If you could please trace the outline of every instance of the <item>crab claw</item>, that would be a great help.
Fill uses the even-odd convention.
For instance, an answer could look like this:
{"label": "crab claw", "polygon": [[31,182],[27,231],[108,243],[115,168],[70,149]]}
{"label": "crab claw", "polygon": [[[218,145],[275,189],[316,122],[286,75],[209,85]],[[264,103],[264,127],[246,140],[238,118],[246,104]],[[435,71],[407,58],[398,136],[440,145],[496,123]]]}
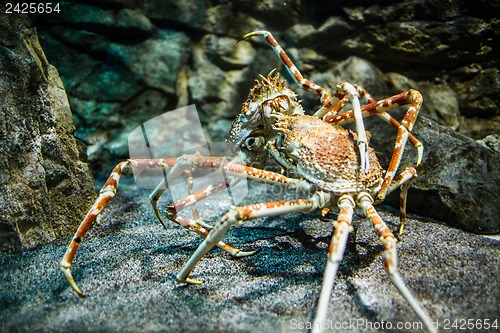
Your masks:
{"label": "crab claw", "polygon": [[343,90],[347,93],[352,104],[354,116],[354,121],[356,129],[357,135],[357,141],[360,158],[360,168],[363,172],[368,173],[369,171],[369,162],[368,145],[368,141],[365,130],[361,108],[359,100],[359,94],[354,86],[346,82],[342,82],[344,83],[339,84],[338,89]]}
{"label": "crab claw", "polygon": [[244,251],[238,250],[233,253],[231,253],[231,255],[237,258],[245,257],[254,255],[259,252],[260,252],[260,249],[256,249],[258,250],[246,251]]}
{"label": "crab claw", "polygon": [[62,271],[66,279],[75,293],[79,296],[83,298],[85,297],[85,296],[75,282],[71,272],[71,264],[70,264],[64,260],[60,263],[61,272]]}
{"label": "crab claw", "polygon": [[360,168],[363,172],[368,173],[369,171],[369,163],[368,146],[367,141],[360,140],[358,136],[358,145],[360,157]]}

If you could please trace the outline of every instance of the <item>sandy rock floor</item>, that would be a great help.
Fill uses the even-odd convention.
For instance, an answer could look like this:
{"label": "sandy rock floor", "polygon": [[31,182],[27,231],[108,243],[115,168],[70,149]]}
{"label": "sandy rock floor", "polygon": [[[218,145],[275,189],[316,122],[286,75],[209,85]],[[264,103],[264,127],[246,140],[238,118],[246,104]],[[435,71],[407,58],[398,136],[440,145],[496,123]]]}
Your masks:
{"label": "sandy rock floor", "polygon": [[[147,198],[149,191],[136,188],[127,180],[82,244],[75,258],[73,273],[78,284],[88,296],[81,300],[70,290],[58,267],[69,239],[63,239],[32,252],[20,254],[0,254],[0,332],[281,332],[305,332],[308,322],[312,321],[320,289],[327,248],[332,228],[331,223],[319,222],[316,214],[294,214],[249,222],[230,231],[224,241],[243,249],[262,249],[259,253],[251,257],[235,259],[218,249],[211,251],[197,266],[191,276],[206,281],[201,287],[176,284],[175,276],[201,241],[199,237],[173,224],[166,230],[155,220]],[[464,332],[450,326],[457,319],[487,319],[500,325],[500,238],[470,234],[421,217],[411,216],[399,245],[400,274],[434,320],[439,320],[439,328],[449,320],[449,331]],[[398,323],[409,325],[419,320],[388,280],[383,269],[382,248],[368,222],[357,216],[354,222],[357,226],[355,241],[348,248],[337,278],[329,309],[332,328],[326,332],[384,332],[417,332],[422,330],[396,329]],[[393,230],[397,229],[397,212],[386,206],[378,206],[378,210]],[[261,188],[246,199],[248,203],[277,198]],[[200,211],[212,210],[219,205],[216,199],[199,205]],[[382,325],[392,325],[393,330],[383,329]],[[334,329],[341,325],[348,329]]]}

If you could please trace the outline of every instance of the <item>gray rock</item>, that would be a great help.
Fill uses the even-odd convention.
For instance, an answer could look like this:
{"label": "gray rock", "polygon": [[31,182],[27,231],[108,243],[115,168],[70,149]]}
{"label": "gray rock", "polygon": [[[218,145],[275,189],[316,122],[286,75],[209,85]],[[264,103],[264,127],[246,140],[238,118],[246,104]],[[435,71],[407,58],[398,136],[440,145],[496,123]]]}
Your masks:
{"label": "gray rock", "polygon": [[477,142],[497,152],[500,152],[500,139],[498,135],[490,135],[481,140],[477,140]]}
{"label": "gray rock", "polygon": [[423,82],[414,87],[422,93],[425,103],[422,108],[422,114],[423,114],[435,120],[440,124],[455,130],[460,126],[459,122],[460,110],[459,103],[456,92],[446,83],[437,84],[431,83]]}
{"label": "gray rock", "polygon": [[110,57],[115,59],[132,73],[136,81],[143,80],[146,87],[159,90],[164,91],[168,94],[172,94],[176,93],[176,83],[179,70],[186,62],[188,41],[185,33],[169,30],[161,30],[155,36],[142,43],[132,45],[128,45],[116,43],[110,43],[108,52]]}
{"label": "gray rock", "polygon": [[[492,234],[500,232],[500,207],[497,203],[497,192],[500,185],[500,153],[484,146],[469,138],[459,134],[421,115],[416,123],[413,133],[424,145],[424,155],[421,167],[418,171],[419,176],[410,189],[408,196],[408,209],[414,213],[432,217],[446,222],[451,225],[468,231],[487,234]],[[379,127],[366,126],[372,133],[371,145],[383,156],[384,165],[388,164],[387,156],[391,155],[394,145],[394,136]],[[409,143],[401,166],[410,166],[415,164],[415,151]],[[399,198],[394,194],[389,200],[397,207]]]}
{"label": "gray rock", "polygon": [[464,116],[461,120],[460,132],[474,138],[479,139],[491,134],[500,134],[499,127],[500,109],[496,99],[500,92],[500,73],[498,68],[483,68],[476,63],[475,66],[470,66],[456,70],[456,78],[452,78],[450,84],[456,92],[460,105],[460,113]]}
{"label": "gray rock", "polygon": [[[246,222],[243,226],[232,229],[224,240],[233,245],[245,249],[261,249],[259,254],[236,260],[220,250],[212,250],[194,270],[193,276],[206,282],[198,287],[176,284],[175,276],[201,241],[200,237],[172,223],[164,230],[154,217],[147,196],[149,192],[122,183],[115,198],[104,211],[102,218],[83,241],[75,259],[73,271],[76,280],[87,296],[83,301],[73,293],[56,267],[64,253],[67,243],[65,239],[22,255],[0,254],[0,332],[137,332],[264,332],[306,332],[298,326],[312,321],[319,294],[332,227],[330,223],[319,222],[316,214],[294,214]],[[398,244],[399,266],[402,277],[434,321],[444,322],[470,318],[493,321],[498,319],[500,291],[496,288],[500,271],[498,263],[500,244],[498,239],[468,233],[439,224],[431,220],[415,216],[407,222],[405,233]],[[365,324],[380,325],[382,320],[393,325],[403,321],[409,325],[419,320],[387,278],[383,268],[383,249],[371,226],[359,217],[355,217],[356,237],[350,240],[336,280],[327,317],[339,325],[354,320],[363,324],[349,331],[366,332]],[[251,192],[247,203],[278,199],[271,190]],[[376,206],[382,217],[394,231],[398,224],[396,214],[380,206]],[[198,206],[202,214],[220,206],[220,201],[209,201]],[[377,328],[377,332],[395,332]]]}
{"label": "gray rock", "polygon": [[43,22],[48,19],[53,24],[74,26],[83,31],[92,31],[104,36],[117,38],[126,35],[128,39],[146,39],[152,36],[156,28],[152,24],[148,17],[136,10],[128,8],[115,8],[111,9],[108,7],[100,8],[102,7],[87,4],[69,3],[61,2],[62,12],[60,15],[39,15],[38,19]]}
{"label": "gray rock", "polygon": [[22,16],[4,15],[0,17],[1,34],[0,39],[0,96],[1,100],[0,119],[1,132],[0,141],[0,183],[2,190],[0,196],[0,251],[27,250],[49,242],[61,236],[74,232],[76,223],[82,218],[95,197],[92,179],[86,164],[80,160],[77,146],[73,134],[75,129],[71,117],[71,113],[64,88],[57,71],[47,60],[39,44],[36,32],[27,18]]}
{"label": "gray rock", "polygon": [[231,37],[232,38],[239,38],[250,31],[265,29],[265,24],[257,18],[253,17],[246,12],[241,10],[234,2],[222,2],[213,6],[212,6],[207,9],[205,19],[203,26],[204,31],[210,34],[222,35]]}
{"label": "gray rock", "polygon": [[174,22],[178,25],[180,24],[191,27],[191,29],[199,29],[204,25],[206,11],[209,6],[209,1],[199,1],[195,2],[189,1],[170,1],[152,0],[150,1],[135,1],[134,5],[140,9],[143,13],[157,24],[160,25],[168,25]]}
{"label": "gray rock", "polygon": [[[140,124],[169,109],[174,109],[181,97],[187,93],[187,78],[184,72],[187,63],[188,41],[184,33],[170,30],[159,30],[145,41],[128,44],[123,44],[121,40],[109,40],[95,33],[78,33],[72,34],[60,29],[51,29],[52,34],[46,37],[49,56],[60,57],[49,51],[62,47],[59,39],[76,47],[82,34],[87,35],[84,44],[92,45],[84,53],[76,52],[73,48],[68,49],[69,54],[76,57],[81,66],[73,66],[74,59],[70,57],[62,57],[63,77],[67,83],[70,102],[78,129],[76,134],[81,140],[94,147],[89,153],[89,160],[95,170],[102,170],[102,175],[107,174],[109,169],[128,154],[127,135]],[[110,156],[120,156],[108,163]]]}

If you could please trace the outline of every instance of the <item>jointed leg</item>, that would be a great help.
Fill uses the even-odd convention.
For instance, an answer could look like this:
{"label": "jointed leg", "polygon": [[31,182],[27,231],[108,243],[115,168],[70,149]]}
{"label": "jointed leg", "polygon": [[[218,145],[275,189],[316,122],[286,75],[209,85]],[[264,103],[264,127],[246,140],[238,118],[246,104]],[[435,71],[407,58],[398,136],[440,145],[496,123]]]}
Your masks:
{"label": "jointed leg", "polygon": [[177,279],[182,283],[199,284],[203,282],[189,278],[187,278],[201,258],[219,242],[231,226],[242,223],[247,220],[252,219],[291,213],[309,211],[321,207],[328,203],[330,199],[330,195],[322,192],[317,192],[310,200],[300,199],[288,201],[269,202],[238,207],[234,207],[229,210],[214,227],[177,276]]}
{"label": "jointed leg", "polygon": [[370,220],[376,232],[384,246],[384,267],[391,281],[418,316],[426,328],[430,332],[437,332],[429,316],[412,294],[403,281],[397,270],[397,257],[396,244],[397,242],[395,237],[376,211],[373,206],[371,197],[366,194],[361,194],[358,200],[358,204],[365,214]]}
{"label": "jointed leg", "polygon": [[71,287],[79,296],[84,297],[84,296],[80,289],[76,284],[73,278],[70,270],[74,256],[83,238],[99,214],[108,202],[114,197],[119,180],[124,169],[129,165],[129,161],[125,161],[120,163],[116,166],[104,185],[99,194],[99,196],[81,223],[72,239],[60,264],[61,269]]}
{"label": "jointed leg", "polygon": [[[211,229],[213,227],[207,224],[202,221],[195,207],[195,203],[204,198],[227,188],[227,185],[225,179],[216,183],[206,187],[202,190],[194,194],[192,192],[192,175],[191,171],[187,169],[185,172],[185,176],[188,187],[188,191],[189,195],[185,198],[168,206],[166,210],[166,215],[168,219],[189,230],[195,232],[203,237],[208,237],[208,232],[205,228]],[[159,199],[166,189],[165,180],[163,180],[150,195],[150,201],[156,216],[165,229],[168,229],[162,218],[157,205]],[[223,242],[219,242],[217,245],[218,247],[234,256],[247,256],[255,253],[255,251],[245,252],[235,248]],[[194,219],[185,218],[176,214],[179,211],[189,206],[193,209]]]}
{"label": "jointed leg", "polygon": [[[229,186],[226,180],[222,180],[204,188],[205,189],[198,191],[204,196],[197,195],[193,197],[193,181],[192,172],[189,168],[184,171],[185,180],[187,185],[188,192],[188,196],[180,201],[195,198],[197,200],[190,205],[194,218],[202,227],[210,229],[212,226],[204,222],[200,217],[195,205],[196,202],[210,195],[217,193],[222,190],[226,189]],[[152,206],[156,216],[162,225],[166,228],[166,226],[161,216],[160,212],[158,208],[158,201],[159,199],[167,189],[166,181],[164,178],[161,182],[149,196],[150,202]],[[173,204],[177,207],[177,203]]]}
{"label": "jointed leg", "polygon": [[407,167],[404,171],[399,174],[393,181],[390,186],[388,193],[390,193],[400,187],[400,222],[399,235],[403,235],[404,225],[406,222],[406,217],[407,219],[406,213],[407,195],[408,189],[417,177],[417,173],[414,167]]}
{"label": "jointed leg", "polygon": [[334,223],[335,230],[330,243],[327,262],[323,277],[323,282],[313,327],[313,333],[320,333],[323,322],[326,317],[330,297],[339,265],[343,257],[349,233],[353,229],[351,224],[355,203],[352,197],[348,195],[345,195],[338,199],[338,205],[340,209],[337,220]]}
{"label": "jointed leg", "polygon": [[[193,194],[193,189],[194,181],[192,173],[192,170],[187,169],[186,171],[185,169],[185,179],[187,186],[189,196]],[[212,226],[208,224],[203,222],[195,205],[194,203],[192,206],[191,204],[191,211],[193,215],[193,219],[199,223],[206,228],[211,228]]]}
{"label": "jointed leg", "polygon": [[[239,181],[238,179],[231,179],[231,184],[228,184],[229,180],[222,180],[208,186],[197,192],[193,193],[178,201],[167,206],[165,213],[168,219],[189,230],[195,232],[205,238],[208,236],[209,232],[205,229],[206,227],[199,222],[202,220],[191,219],[177,215],[177,213],[188,207],[194,207],[196,203],[205,198],[222,190],[227,189],[228,186],[233,185]],[[221,241],[216,245],[221,249],[236,257],[242,257],[255,254],[258,251],[243,251],[229,245]]]}
{"label": "jointed leg", "polygon": [[165,166],[170,168],[176,164],[176,158],[168,158],[164,159],[153,159],[149,160],[145,159],[129,160],[119,163],[114,169],[101,190],[97,199],[84,218],[72,239],[60,263],[61,269],[71,287],[79,296],[84,297],[80,289],[76,284],[72,276],[71,271],[72,262],[79,246],[83,238],[99,214],[106,205],[115,195],[120,178],[124,169],[130,166],[142,169],[154,169],[161,168]]}
{"label": "jointed leg", "polygon": [[287,70],[296,83],[305,91],[313,91],[316,95],[320,96],[320,100],[323,107],[329,109],[334,105],[338,103],[339,98],[335,97],[333,100],[330,94],[322,87],[306,79],[305,79],[286,53],[278,43],[271,33],[267,31],[254,31],[243,36],[240,40],[244,40],[254,36],[263,36],[286,67]]}
{"label": "jointed leg", "polygon": [[[383,120],[398,130],[401,126],[409,132],[412,130],[422,103],[422,96],[418,91],[410,90],[410,91],[393,96],[379,101],[364,105],[361,108],[363,118],[374,115],[378,116]],[[354,110],[350,110],[339,114],[333,114],[329,113],[325,115],[323,119],[324,121],[339,125],[343,125],[352,122],[354,119]],[[421,162],[423,155],[423,146],[411,133],[408,133],[408,139],[414,146],[418,153],[416,166],[418,167]],[[386,112],[406,105],[410,105],[401,123],[395,120],[388,112]]]}

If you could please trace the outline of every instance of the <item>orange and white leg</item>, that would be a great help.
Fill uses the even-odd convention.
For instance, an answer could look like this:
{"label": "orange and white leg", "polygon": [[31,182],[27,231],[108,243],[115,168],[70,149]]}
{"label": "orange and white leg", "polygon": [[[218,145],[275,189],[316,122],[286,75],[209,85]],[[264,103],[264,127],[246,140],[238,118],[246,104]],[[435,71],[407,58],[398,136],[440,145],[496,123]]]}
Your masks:
{"label": "orange and white leg", "polygon": [[392,193],[394,191],[398,188],[400,188],[400,222],[399,235],[403,235],[404,225],[406,222],[407,217],[406,213],[407,197],[407,193],[409,188],[413,182],[417,177],[417,172],[415,168],[411,167],[408,167],[396,177],[394,179],[389,188],[388,193]]}
{"label": "orange and white leg", "polygon": [[[187,169],[186,171],[185,169],[185,179],[187,186],[188,193],[189,195],[193,194],[193,189],[194,181],[192,173],[192,170]],[[193,215],[193,219],[195,220],[203,226],[210,229],[212,226],[206,223],[202,220],[198,211],[195,204],[194,203],[191,207],[191,211]],[[229,184],[225,184],[227,189],[228,185]],[[225,179],[223,183],[226,183]]]}
{"label": "orange and white leg", "polygon": [[349,195],[344,195],[339,198],[338,203],[340,210],[337,219],[334,223],[335,228],[329,247],[327,262],[323,277],[323,281],[319,300],[314,321],[313,329],[312,333],[321,333],[323,327],[325,327],[324,322],[326,318],[331,293],[333,289],[335,278],[341,261],[343,257],[347,242],[349,233],[353,231],[352,224],[352,218],[355,206],[354,199]]}
{"label": "orange and white leg", "polygon": [[[196,203],[209,196],[224,190],[229,186],[231,186],[230,181],[234,184],[240,180],[237,179],[232,179],[227,181],[223,180],[210,185],[180,200],[167,206],[165,210],[166,217],[171,221],[191,231],[193,231],[205,238],[207,237],[209,233],[204,225],[200,223],[201,219],[198,214],[198,219],[194,215],[194,219],[192,219],[178,215],[178,212],[190,207],[194,208]],[[240,257],[249,256],[254,254],[258,251],[245,251],[235,248],[224,242],[220,241],[216,246],[235,257]],[[161,221],[165,228],[167,226]],[[209,229],[214,228],[211,225]]]}
{"label": "orange and white leg", "polygon": [[80,289],[76,284],[73,278],[70,270],[74,256],[83,238],[99,214],[106,205],[115,195],[119,180],[124,169],[129,165],[129,161],[125,161],[120,163],[116,166],[100,191],[97,199],[84,218],[73,237],[60,263],[60,267],[67,280],[71,287],[78,295],[82,297],[84,296]]}
{"label": "orange and white leg", "polygon": [[[300,192],[307,192],[311,190],[311,185],[305,181],[287,177],[277,173],[270,171],[263,170],[239,164],[228,162],[226,158],[210,157],[205,157],[198,155],[186,155],[182,157],[184,167],[188,168],[209,170],[214,169],[220,169],[227,175],[226,179],[220,181],[210,185],[168,206],[165,211],[167,218],[172,221],[187,229],[195,232],[204,237],[208,236],[208,230],[196,220],[180,216],[178,212],[190,207],[194,207],[196,203],[211,195],[219,192],[237,184],[240,178],[245,178],[259,182],[274,185],[287,186]],[[244,251],[240,250],[221,241],[215,245],[221,249],[236,257],[240,257],[252,255],[257,251]],[[157,207],[156,203],[159,197],[167,187],[160,184],[150,196],[155,201],[154,206]],[[176,163],[172,169],[179,165]],[[168,182],[169,171],[166,178]],[[166,227],[161,218],[160,221]]]}
{"label": "orange and white leg", "polygon": [[[115,195],[120,178],[125,168],[129,167],[141,169],[156,169],[165,168],[172,169],[179,164],[178,159],[172,158],[164,159],[147,159],[129,160],[119,163],[114,169],[101,190],[97,199],[80,224],[69,245],[60,263],[61,269],[72,289],[80,296],[84,296],[81,290],[76,284],[72,275],[71,270],[72,263],[77,250],[83,238],[94,222],[102,210],[106,205]],[[214,163],[219,164],[226,162],[226,158],[206,158],[205,164],[210,165]],[[177,175],[181,173],[184,169],[177,167]],[[222,248],[227,248],[227,244],[221,244]],[[185,156],[184,159],[190,159],[190,156]],[[201,157],[197,155],[193,155],[198,159]],[[181,164],[190,164],[185,162]]]}
{"label": "orange and white leg", "polygon": [[293,63],[289,57],[270,32],[266,31],[254,31],[243,36],[241,39],[242,40],[255,36],[263,36],[269,44],[285,66],[287,70],[297,84],[304,90],[313,92],[320,97],[322,107],[312,116],[320,118],[333,109],[337,112],[344,106],[347,100],[351,101],[355,115],[355,124],[358,137],[357,142],[360,152],[361,170],[367,173],[369,171],[368,146],[368,142],[366,136],[360,108],[359,95],[358,90],[352,85],[346,82],[340,83],[337,87],[337,91],[333,98],[324,88],[311,81],[305,79],[298,69]]}
{"label": "orange and white leg", "polygon": [[[214,164],[210,166],[223,169],[228,176],[226,180],[220,181],[210,185],[166,207],[165,213],[168,219],[207,238],[208,232],[196,221],[176,214],[186,208],[192,207],[198,202],[209,196],[234,185],[239,182],[239,178],[247,178],[251,180],[272,185],[286,186],[299,192],[310,192],[312,188],[310,184],[302,180],[286,177],[281,174],[233,163],[225,164]],[[258,251],[242,251],[232,247],[221,241],[216,246],[236,257],[240,257],[252,255]]]}
{"label": "orange and white leg", "polygon": [[371,221],[372,225],[384,246],[384,266],[389,278],[420,319],[429,332],[437,332],[429,316],[412,294],[403,281],[397,270],[397,254],[396,245],[397,241],[395,237],[377,212],[373,206],[373,200],[367,193],[363,193],[358,196],[358,205],[367,217]]}
{"label": "orange and white leg", "polygon": [[243,36],[240,41],[256,36],[263,36],[286,67],[287,70],[295,82],[304,90],[313,92],[320,97],[321,105],[325,108],[329,108],[339,102],[339,98],[335,97],[333,100],[330,94],[322,87],[304,78],[300,72],[283,49],[278,43],[271,33],[267,31],[254,31]]}
{"label": "orange and white leg", "polygon": [[[232,185],[225,179],[210,185],[193,194],[193,181],[192,172],[189,168],[183,171],[189,194],[188,196],[168,206],[166,210],[166,215],[169,220],[179,225],[204,237],[208,236],[207,228],[211,230],[212,226],[202,221],[195,206],[197,202],[209,196],[224,190],[238,182],[238,179],[232,179]],[[159,211],[157,203],[162,194],[166,191],[167,187],[165,177],[162,181],[149,196],[150,202],[157,217],[166,230],[167,226],[164,222]],[[241,257],[255,254],[258,251],[245,251],[235,248],[224,242],[219,242],[216,246],[236,257]],[[177,215],[177,213],[187,207],[191,207],[195,219],[191,219]]]}
{"label": "orange and white leg", "polygon": [[100,191],[97,199],[80,224],[69,245],[60,263],[60,267],[63,273],[71,287],[79,296],[84,297],[82,292],[75,282],[71,272],[72,263],[77,250],[83,238],[107,203],[115,196],[119,181],[124,170],[129,167],[150,168],[161,168],[165,167],[172,168],[176,163],[176,158],[166,158],[168,159],[134,160],[128,160],[120,163],[115,167]]}
{"label": "orange and white leg", "polygon": [[[158,208],[158,201],[163,194],[167,190],[166,181],[166,173],[165,177],[149,196],[150,202],[157,218],[166,229],[166,226],[160,212]],[[188,198],[193,194],[193,185],[194,181],[193,179],[192,172],[189,168],[184,171],[184,176],[188,192]],[[211,229],[213,227],[202,220],[194,204],[190,206],[195,220],[201,225],[205,228]],[[213,184],[213,186],[205,188],[205,192],[213,188],[217,188],[217,191],[210,191],[207,196],[218,192],[223,189],[227,188],[226,182],[227,181],[223,180],[219,182],[221,186],[217,186],[217,184]]]}
{"label": "orange and white leg", "polygon": [[191,257],[177,276],[178,281],[182,283],[197,284],[201,284],[202,281],[192,279],[188,277],[196,265],[204,255],[212,249],[222,238],[231,227],[236,224],[240,224],[247,220],[259,218],[286,214],[291,213],[310,211],[317,208],[321,208],[328,204],[330,200],[330,195],[323,192],[316,192],[311,199],[302,199],[261,203],[238,207],[231,208],[219,221],[212,229],[209,234]]}

